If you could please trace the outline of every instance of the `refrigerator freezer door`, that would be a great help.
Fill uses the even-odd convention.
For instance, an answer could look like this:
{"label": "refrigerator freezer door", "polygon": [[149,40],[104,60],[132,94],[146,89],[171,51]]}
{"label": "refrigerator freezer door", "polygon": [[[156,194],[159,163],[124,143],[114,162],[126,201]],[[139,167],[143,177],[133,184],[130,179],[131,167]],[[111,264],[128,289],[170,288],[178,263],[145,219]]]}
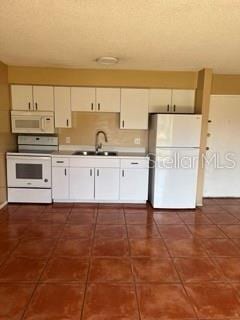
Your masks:
{"label": "refrigerator freezer door", "polygon": [[201,125],[201,115],[184,115],[180,114],[176,115],[158,114],[156,124],[157,125],[156,132],[156,147],[199,147],[200,143]]}
{"label": "refrigerator freezer door", "polygon": [[195,148],[183,149],[184,148],[160,149],[158,148],[156,152],[156,160],[155,167],[152,171],[152,179],[150,187],[150,199],[154,208],[195,208],[196,203],[197,180],[199,156],[199,149]]}

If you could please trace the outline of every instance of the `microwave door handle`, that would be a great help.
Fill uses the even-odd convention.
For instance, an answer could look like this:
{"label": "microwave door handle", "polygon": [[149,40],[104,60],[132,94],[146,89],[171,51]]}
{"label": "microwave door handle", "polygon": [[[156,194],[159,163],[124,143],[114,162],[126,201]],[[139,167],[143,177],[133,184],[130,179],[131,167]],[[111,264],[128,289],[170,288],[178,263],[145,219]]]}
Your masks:
{"label": "microwave door handle", "polygon": [[46,126],[45,117],[41,117],[41,130],[44,131],[45,131],[45,126],[46,128],[45,124]]}

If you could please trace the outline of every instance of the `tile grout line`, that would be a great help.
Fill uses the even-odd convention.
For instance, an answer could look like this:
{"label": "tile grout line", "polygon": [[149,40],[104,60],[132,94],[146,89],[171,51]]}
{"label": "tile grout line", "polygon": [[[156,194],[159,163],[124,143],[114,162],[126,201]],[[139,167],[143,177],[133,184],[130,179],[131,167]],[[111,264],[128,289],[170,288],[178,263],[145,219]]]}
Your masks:
{"label": "tile grout line", "polygon": [[[27,312],[28,308],[30,305],[33,299],[33,297],[37,289],[37,288],[41,282],[40,280],[50,260],[51,259],[55,249],[56,249],[57,245],[59,242],[62,234],[64,230],[64,227],[62,231],[62,232],[59,233],[59,236],[56,241],[50,253],[48,258],[47,259],[42,271],[39,276],[35,284],[34,290],[33,291],[28,302],[25,307],[23,313],[21,317],[21,320],[24,320],[24,318]],[[68,215],[69,216],[71,212],[72,208],[71,209]],[[65,225],[67,220],[67,218],[64,224]]]}
{"label": "tile grout line", "polygon": [[94,227],[91,242],[91,246],[89,254],[88,267],[85,283],[84,293],[83,296],[81,312],[80,316],[80,320],[83,319],[84,313],[85,304],[87,292],[88,287],[89,283],[88,279],[89,279],[90,272],[92,261],[92,257],[93,249],[95,241],[95,236],[97,224],[98,214],[99,204],[97,204],[97,205],[94,211],[95,211],[96,214]]}
{"label": "tile grout line", "polygon": [[138,312],[138,314],[139,320],[143,319],[141,318],[140,305],[137,292],[137,285],[134,274],[132,259],[131,250],[130,240],[129,237],[126,216],[125,208],[123,205],[123,209],[125,224],[127,236],[128,245],[129,249],[129,254],[131,269],[132,276],[133,280],[133,284],[134,288],[136,301]]}

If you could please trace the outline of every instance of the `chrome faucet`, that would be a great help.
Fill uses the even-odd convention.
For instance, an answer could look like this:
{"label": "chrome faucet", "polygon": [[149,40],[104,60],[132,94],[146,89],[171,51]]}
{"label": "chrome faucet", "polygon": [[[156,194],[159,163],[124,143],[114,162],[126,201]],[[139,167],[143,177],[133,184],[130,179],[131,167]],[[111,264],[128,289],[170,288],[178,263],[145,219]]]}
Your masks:
{"label": "chrome faucet", "polygon": [[105,142],[108,142],[107,136],[105,132],[101,130],[99,131],[97,131],[95,139],[95,149],[97,153],[102,147],[103,146],[101,142],[100,144],[98,141],[99,139],[99,135],[102,134],[104,135]]}

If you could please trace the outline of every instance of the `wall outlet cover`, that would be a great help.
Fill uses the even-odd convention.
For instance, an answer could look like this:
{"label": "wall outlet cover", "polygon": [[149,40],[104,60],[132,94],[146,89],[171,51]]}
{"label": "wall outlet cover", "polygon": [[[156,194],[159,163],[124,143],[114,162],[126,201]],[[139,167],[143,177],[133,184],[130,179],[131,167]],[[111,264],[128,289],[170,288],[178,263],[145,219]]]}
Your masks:
{"label": "wall outlet cover", "polygon": [[134,140],[134,144],[139,145],[140,145],[141,141],[141,139],[139,138],[135,138]]}
{"label": "wall outlet cover", "polygon": [[71,138],[70,137],[66,137],[65,140],[66,143],[69,144],[71,143]]}

